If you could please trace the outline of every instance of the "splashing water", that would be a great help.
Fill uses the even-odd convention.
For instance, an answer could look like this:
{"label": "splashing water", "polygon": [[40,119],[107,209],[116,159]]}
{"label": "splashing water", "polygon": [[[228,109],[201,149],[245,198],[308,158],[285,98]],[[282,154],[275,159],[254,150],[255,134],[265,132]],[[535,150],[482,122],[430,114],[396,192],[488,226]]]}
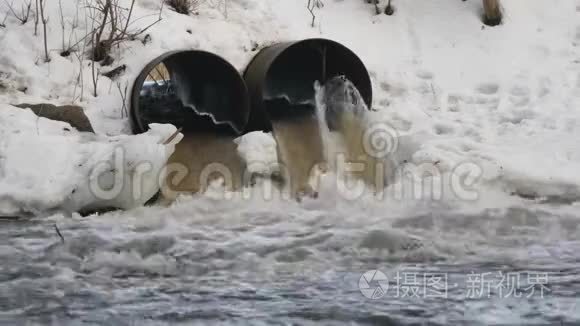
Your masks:
{"label": "splashing water", "polygon": [[[267,101],[269,111],[286,112],[283,119],[273,119],[273,135],[277,143],[278,158],[285,171],[286,180],[289,184],[287,188],[292,194],[297,196],[306,195],[316,196],[316,179],[320,173],[326,171],[328,163],[337,170],[339,163],[335,161],[342,159],[350,163],[360,163],[364,167],[352,174],[362,179],[369,185],[377,185],[377,179],[384,180],[381,174],[377,174],[378,161],[366,152],[363,145],[365,133],[368,125],[367,109],[361,96],[354,84],[341,75],[328,80],[324,85],[314,84],[315,94],[314,103],[294,103],[285,96]],[[340,152],[343,157],[337,157]]]}
{"label": "splashing water", "polygon": [[163,199],[167,201],[174,200],[179,194],[204,192],[213,181],[219,179],[223,181],[226,191],[238,191],[243,187],[244,179],[245,163],[240,156],[233,136],[210,133],[192,133],[184,136],[182,141],[178,143],[173,154],[169,159],[167,166],[167,174],[162,189]]}
{"label": "splashing water", "polygon": [[[393,167],[386,164],[385,156],[390,153],[379,153],[374,146],[376,145],[367,143],[373,137],[377,137],[373,133],[378,131],[372,129],[370,112],[355,85],[343,76],[338,76],[329,80],[322,86],[317,86],[317,108],[320,121],[325,123],[324,129],[327,133],[326,137],[327,151],[327,160],[336,170],[340,170],[340,159],[351,164],[351,174],[356,177],[362,179],[366,185],[379,192],[385,185],[385,177]],[[385,135],[391,138],[397,135]]]}
{"label": "splashing water", "polygon": [[303,195],[316,196],[316,193],[311,183],[312,178],[316,175],[320,165],[324,162],[324,148],[320,126],[316,113],[316,107],[311,103],[292,103],[285,97],[274,100],[269,100],[266,104],[270,110],[293,112],[295,114],[288,114],[284,119],[272,120],[273,131],[273,135],[276,141],[279,162],[284,175],[287,189],[294,196],[299,196]]}

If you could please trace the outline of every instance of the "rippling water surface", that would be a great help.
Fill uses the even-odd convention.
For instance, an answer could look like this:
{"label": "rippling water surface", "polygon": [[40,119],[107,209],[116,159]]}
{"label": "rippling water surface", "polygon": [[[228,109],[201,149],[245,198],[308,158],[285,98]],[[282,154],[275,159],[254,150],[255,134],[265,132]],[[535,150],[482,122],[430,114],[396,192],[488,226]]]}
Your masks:
{"label": "rippling water surface", "polygon": [[[7,325],[34,324],[130,325],[195,324],[350,324],[411,325],[562,325],[577,325],[580,321],[580,211],[577,206],[554,206],[529,203],[473,212],[438,203],[377,203],[370,201],[347,202],[323,197],[299,203],[289,201],[217,200],[209,198],[187,199],[169,208],[151,207],[84,218],[55,216],[43,220],[1,222],[0,233],[0,322]],[[369,288],[386,290],[367,299],[359,288],[361,276],[369,270],[379,270],[387,281],[368,280]],[[64,239],[64,244],[54,228],[56,223]]]}

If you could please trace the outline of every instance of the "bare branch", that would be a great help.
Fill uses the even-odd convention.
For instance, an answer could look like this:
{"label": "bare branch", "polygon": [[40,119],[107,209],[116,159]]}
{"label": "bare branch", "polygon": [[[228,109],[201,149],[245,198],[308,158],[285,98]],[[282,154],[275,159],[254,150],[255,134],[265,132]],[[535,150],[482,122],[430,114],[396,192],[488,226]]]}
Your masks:
{"label": "bare branch", "polygon": [[6,15],[2,22],[0,23],[0,27],[3,28],[7,27],[6,26],[5,23],[8,17],[8,13],[6,13]]}
{"label": "bare branch", "polygon": [[74,86],[72,98],[72,104],[76,103],[77,99],[76,92],[77,94],[77,88],[80,87],[80,93],[78,98],[82,101],[83,93],[84,89],[83,70],[83,62],[81,54],[75,53],[75,55],[79,64],[79,72],[76,78],[76,82]]}
{"label": "bare branch", "polygon": [[32,4],[31,0],[28,1],[22,4],[21,13],[17,13],[13,7],[13,3],[9,3],[7,2],[9,1],[5,0],[6,5],[7,4],[10,11],[16,19],[18,19],[23,25],[27,23],[29,19]]}
{"label": "bare branch", "polygon": [[307,7],[307,8],[310,13],[312,17],[311,27],[315,27],[315,22],[316,16],[314,12],[314,9],[317,8],[321,8],[324,6],[321,0],[308,0]]}
{"label": "bare branch", "polygon": [[36,36],[38,35],[38,31],[39,15],[40,15],[39,8],[39,0],[35,0],[35,15],[34,24],[35,22],[34,29],[34,36]]}
{"label": "bare branch", "polygon": [[181,132],[183,128],[182,127],[178,128],[164,143],[163,141],[163,145],[167,145],[168,144]]}
{"label": "bare branch", "polygon": [[44,35],[44,40],[45,58],[45,62],[50,62],[50,59],[48,51],[47,38],[47,25],[48,21],[45,17],[44,12],[44,5],[46,1],[47,0],[39,0],[40,6],[41,19],[42,19]]}
{"label": "bare branch", "polygon": [[123,105],[121,111],[121,118],[128,117],[127,100],[128,87],[128,83],[125,84],[124,91],[121,87],[121,83],[117,81],[116,85],[122,100]]}
{"label": "bare branch", "polygon": [[65,240],[58,227],[57,224],[54,224],[54,227],[57,233],[57,234],[60,238],[63,244],[64,242],[65,244]]}
{"label": "bare branch", "polygon": [[[97,89],[99,76],[99,72],[97,72],[95,68],[96,62],[92,60],[91,65],[92,76],[93,86],[93,96],[96,97],[98,96],[98,91]],[[95,48],[96,40],[96,35],[91,39],[93,40],[92,44],[92,48]]]}
{"label": "bare branch", "polygon": [[127,31],[128,25],[129,27],[130,18],[132,14],[135,2],[135,0],[133,0],[131,3],[131,5],[127,19],[126,18],[126,23],[124,28],[122,32],[123,35],[125,35]]}
{"label": "bare branch", "polygon": [[62,4],[62,0],[59,0],[59,6],[60,20],[62,32],[62,50],[64,53],[65,49],[65,22],[64,17]]}
{"label": "bare branch", "polygon": [[[144,33],[150,28],[161,21],[161,15],[163,7],[162,3],[158,19],[149,25],[136,31],[130,32],[129,27],[137,20],[133,20],[132,17],[136,0],[132,0],[129,8],[123,8],[118,5],[118,0],[99,0],[105,3],[99,2],[94,9],[100,17],[97,29],[96,37],[92,51],[92,60],[97,61],[101,61],[109,56],[110,51],[124,41],[136,39],[140,35]],[[107,38],[102,36],[106,26],[108,26],[108,34]],[[123,11],[127,12],[126,16]]]}

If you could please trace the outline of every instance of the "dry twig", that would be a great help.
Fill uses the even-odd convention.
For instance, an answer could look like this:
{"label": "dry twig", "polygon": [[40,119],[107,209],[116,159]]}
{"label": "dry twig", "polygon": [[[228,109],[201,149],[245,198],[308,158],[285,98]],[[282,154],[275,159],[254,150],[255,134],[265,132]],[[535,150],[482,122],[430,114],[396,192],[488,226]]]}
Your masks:
{"label": "dry twig", "polygon": [[9,3],[5,0],[6,4],[7,4],[10,11],[15,18],[20,21],[23,25],[27,23],[29,19],[31,10],[32,3],[30,0],[23,3],[21,8],[21,12],[17,13],[13,6],[13,3]]}

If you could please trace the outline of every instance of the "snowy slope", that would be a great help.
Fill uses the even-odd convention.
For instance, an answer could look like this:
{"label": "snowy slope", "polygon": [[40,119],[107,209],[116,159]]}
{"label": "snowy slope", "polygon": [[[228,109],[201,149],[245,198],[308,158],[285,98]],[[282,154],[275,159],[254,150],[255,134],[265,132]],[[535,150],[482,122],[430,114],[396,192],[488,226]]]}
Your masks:
{"label": "snowy slope", "polygon": [[442,172],[468,160],[482,168],[484,183],[529,195],[552,195],[579,198],[580,130],[578,126],[580,115],[580,17],[576,1],[557,1],[547,6],[541,1],[516,0],[504,1],[505,20],[502,26],[491,28],[480,23],[481,1],[417,1],[397,1],[395,16],[372,16],[372,6],[365,6],[356,1],[326,1],[324,8],[315,11],[317,28],[307,27],[308,16],[301,3],[278,1],[280,18],[297,37],[322,36],[335,39],[348,46],[360,56],[370,69],[375,87],[374,108],[380,110],[383,119],[398,128],[402,134],[427,132],[428,136],[416,137],[422,146],[415,154],[415,162],[438,162]]}
{"label": "snowy slope", "polygon": [[[113,51],[115,62],[111,67],[98,68],[104,71],[122,64],[128,65],[125,73],[116,81],[100,77],[96,98],[92,96],[91,70],[86,59],[80,66],[77,56],[62,57],[58,55],[62,37],[58,5],[49,6],[49,45],[52,61],[44,64],[42,37],[33,35],[33,22],[22,26],[10,15],[4,28],[0,28],[0,84],[0,103],[32,102],[47,101],[58,104],[76,103],[82,105],[98,133],[113,136],[129,133],[128,122],[117,86],[131,88],[134,78],[148,61],[169,50],[194,48],[215,52],[229,61],[241,71],[256,52],[251,49],[281,41],[312,37],[324,37],[342,42],[360,56],[368,67],[373,79],[375,119],[389,123],[402,136],[399,151],[411,159],[409,169],[426,164],[435,166],[444,184],[449,182],[448,176],[459,166],[470,163],[483,177],[476,183],[480,196],[497,192],[507,195],[517,193],[526,197],[549,196],[566,201],[576,201],[580,195],[580,148],[578,144],[580,111],[580,16],[575,0],[563,0],[548,4],[539,0],[504,0],[505,21],[503,25],[492,28],[483,26],[480,20],[481,1],[429,1],[417,0],[397,1],[395,16],[373,15],[374,8],[362,0],[324,1],[324,7],[315,9],[315,28],[310,27],[311,18],[302,1],[278,0],[228,0],[227,13],[221,5],[223,1],[207,2],[201,5],[197,15],[184,16],[165,8],[161,14],[163,20],[148,30],[152,40],[145,45],[139,40],[124,43]],[[83,13],[82,3],[72,0],[62,0],[65,22],[76,21],[74,30],[69,23],[64,34],[66,39],[79,40],[90,26]],[[139,0],[133,15],[139,18],[131,28],[147,26],[157,19],[161,1]],[[254,136],[240,142],[251,151],[246,157],[275,157],[271,140]],[[78,80],[80,75],[84,86],[82,97]],[[422,182],[419,173],[412,182]],[[119,2],[128,7],[131,1],[123,0]]]}

